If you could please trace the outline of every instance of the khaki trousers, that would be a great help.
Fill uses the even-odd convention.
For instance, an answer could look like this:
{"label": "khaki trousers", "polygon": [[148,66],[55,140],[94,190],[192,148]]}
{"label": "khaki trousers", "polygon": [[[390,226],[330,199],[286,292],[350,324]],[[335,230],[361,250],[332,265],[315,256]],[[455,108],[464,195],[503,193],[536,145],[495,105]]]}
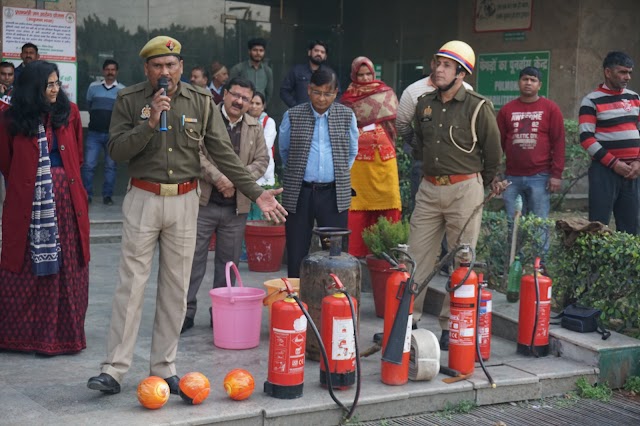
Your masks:
{"label": "khaki trousers", "polygon": [[130,367],[141,318],[145,287],[150,274],[152,259],[157,243],[159,243],[159,269],[157,285],[156,307],[151,346],[150,363],[150,374],[165,378],[176,375],[175,361],[180,333],[186,309],[186,298],[195,246],[198,209],[199,190],[176,196],[159,196],[132,186],[123,200],[123,225],[119,277],[113,301],[112,315],[107,347],[107,358],[101,365],[101,371],[110,375],[120,382]]}
{"label": "khaki trousers", "polygon": [[[449,250],[455,249],[455,244],[462,229],[467,220],[477,206],[483,202],[484,192],[482,179],[479,174],[478,177],[451,185],[437,186],[423,179],[420,184],[416,197],[416,205],[410,220],[409,252],[416,263],[416,271],[414,277],[416,284],[420,285],[434,268],[441,249],[441,242],[445,232]],[[482,211],[480,210],[470,222],[460,243],[468,243],[475,249],[481,225]],[[439,317],[440,325],[443,330],[448,330],[449,309],[450,301],[449,294],[446,293]],[[413,320],[415,324],[421,319],[427,288],[414,300]]]}

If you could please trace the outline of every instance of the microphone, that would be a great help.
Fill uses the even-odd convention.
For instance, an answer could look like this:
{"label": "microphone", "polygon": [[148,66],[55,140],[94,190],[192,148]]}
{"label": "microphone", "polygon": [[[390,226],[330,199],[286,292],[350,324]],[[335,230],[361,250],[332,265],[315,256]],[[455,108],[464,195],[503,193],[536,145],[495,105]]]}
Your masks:
{"label": "microphone", "polygon": [[[160,119],[160,126],[159,130],[161,131],[165,131],[166,132],[168,130],[167,125],[167,112],[168,111],[164,110],[161,112]],[[164,95],[166,95],[168,90],[168,79],[165,77],[161,77],[158,81],[158,86],[159,88],[164,90]]]}

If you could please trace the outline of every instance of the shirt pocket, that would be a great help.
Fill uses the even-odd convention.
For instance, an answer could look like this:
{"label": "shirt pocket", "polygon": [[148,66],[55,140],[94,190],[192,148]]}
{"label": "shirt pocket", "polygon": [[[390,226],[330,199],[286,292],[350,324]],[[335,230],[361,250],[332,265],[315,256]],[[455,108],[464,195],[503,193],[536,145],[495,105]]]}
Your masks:
{"label": "shirt pocket", "polygon": [[467,151],[471,151],[473,147],[473,142],[471,129],[469,124],[461,124],[457,123],[450,126],[448,130],[448,136],[451,142],[453,142],[460,149]]}
{"label": "shirt pocket", "polygon": [[185,122],[183,128],[183,132],[185,137],[180,138],[180,142],[187,148],[198,150],[199,142],[204,139],[204,136],[201,123],[196,122],[196,123]]}
{"label": "shirt pocket", "polygon": [[420,124],[421,129],[422,133],[422,137],[423,141],[428,143],[429,142],[434,141],[434,140],[436,136],[436,129],[433,123],[433,121],[422,121]]}

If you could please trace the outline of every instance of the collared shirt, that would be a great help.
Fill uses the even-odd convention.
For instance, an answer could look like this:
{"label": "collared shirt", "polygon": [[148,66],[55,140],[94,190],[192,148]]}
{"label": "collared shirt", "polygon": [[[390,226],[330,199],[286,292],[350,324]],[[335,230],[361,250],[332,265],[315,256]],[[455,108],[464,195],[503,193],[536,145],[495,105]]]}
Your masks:
{"label": "collared shirt", "polygon": [[[328,120],[328,111],[322,114],[320,114],[312,108],[315,120],[314,130],[306,168],[304,176],[304,180],[310,182],[328,183],[335,181],[331,142],[329,137]],[[290,119],[287,111],[284,115],[280,128],[279,144],[281,157],[284,165],[287,164],[290,142]],[[349,167],[351,168],[355,160],[358,149],[358,141],[359,133],[357,125],[357,120],[353,114],[350,129]]]}
{"label": "collared shirt", "polygon": [[223,88],[224,90],[224,85],[222,85],[218,88],[216,88],[213,82],[211,82],[208,87],[211,91],[214,91],[219,94],[222,94]]}
{"label": "collared shirt", "polygon": [[471,121],[475,108],[485,98],[474,92],[469,91],[462,85],[450,101],[443,103],[439,91],[435,91],[422,96],[418,101],[414,122],[416,137],[413,154],[415,159],[424,161],[423,173],[430,176],[481,173],[485,185],[489,185],[496,174],[502,157],[502,151],[500,143],[500,135],[492,105],[487,101],[480,108],[475,125],[478,140],[475,145],[472,139]]}
{"label": "collared shirt", "polygon": [[90,115],[90,121],[88,127],[89,130],[102,133],[109,133],[110,124],[113,107],[119,91],[126,87],[115,80],[110,86],[103,80],[99,82],[97,81],[91,83],[87,91],[86,98]]}
{"label": "collared shirt", "polygon": [[253,67],[251,61],[247,60],[239,63],[232,67],[229,73],[229,78],[242,77],[252,82],[255,86],[257,91],[265,95],[266,100],[265,104],[269,103],[273,93],[273,74],[271,68],[262,62],[259,64],[257,69]]}
{"label": "collared shirt", "polygon": [[222,104],[221,107],[221,111],[223,115],[226,120],[228,127],[232,130],[238,125],[241,123],[243,118],[244,114],[239,117],[236,122],[232,122],[226,111],[224,104]]}
{"label": "collared shirt", "polygon": [[[396,127],[398,135],[402,137],[404,142],[411,145],[413,139],[414,131],[411,125],[414,116],[418,99],[421,95],[437,90],[431,79],[430,75],[409,85],[403,92],[399,101],[396,118]],[[466,89],[473,90],[473,87],[465,82],[462,82]]]}
{"label": "collared shirt", "polygon": [[309,98],[307,89],[313,71],[308,63],[294,65],[282,81],[280,91],[280,98],[289,108],[305,102],[309,102]]}
{"label": "collared shirt", "polygon": [[[195,87],[187,83],[179,83],[176,93],[171,98],[171,108],[167,113],[168,130],[164,133],[147,125],[151,102],[155,91],[148,81],[121,90],[115,103],[110,130],[109,153],[115,161],[129,161],[128,170],[131,177],[158,183],[181,183],[200,176],[201,170],[199,152],[199,143],[201,139],[207,151],[215,156],[216,165],[235,185],[243,193],[254,200],[263,192],[262,188],[255,184],[255,179],[247,171],[233,149],[220,111],[211,104],[211,95],[203,89]],[[209,111],[205,119],[205,110]]]}
{"label": "collared shirt", "polygon": [[111,84],[107,84],[106,81],[106,80],[102,80],[102,84],[106,89],[110,89],[114,87],[118,86],[118,83],[119,84],[117,80],[113,80],[115,81]]}

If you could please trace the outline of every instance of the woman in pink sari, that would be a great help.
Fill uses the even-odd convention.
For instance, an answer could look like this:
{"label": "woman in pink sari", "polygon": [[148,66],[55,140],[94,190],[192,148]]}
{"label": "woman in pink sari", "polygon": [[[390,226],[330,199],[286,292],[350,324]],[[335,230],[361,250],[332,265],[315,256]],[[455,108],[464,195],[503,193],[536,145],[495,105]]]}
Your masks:
{"label": "woman in pink sari", "polygon": [[352,186],[356,194],[352,199],[349,215],[349,228],[352,232],[349,245],[349,253],[358,257],[366,256],[369,252],[362,239],[362,231],[376,222],[381,215],[394,222],[401,218],[401,203],[398,172],[395,147],[395,123],[398,101],[392,89],[380,80],[376,80],[372,61],[362,56],[353,60],[351,68],[351,83],[341,98],[341,103],[353,109],[356,116],[360,133],[358,143],[359,147],[356,160],[351,170]]}

